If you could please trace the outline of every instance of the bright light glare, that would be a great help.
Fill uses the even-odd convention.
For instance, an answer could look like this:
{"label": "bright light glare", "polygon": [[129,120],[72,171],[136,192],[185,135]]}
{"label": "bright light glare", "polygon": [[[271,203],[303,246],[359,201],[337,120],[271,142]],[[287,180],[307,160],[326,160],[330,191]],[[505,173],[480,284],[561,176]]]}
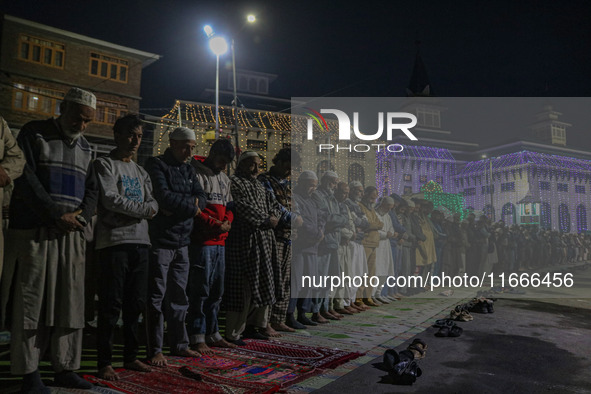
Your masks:
{"label": "bright light glare", "polygon": [[255,15],[251,14],[250,13],[247,17],[247,21],[250,23],[254,23],[256,20],[256,19]]}
{"label": "bright light glare", "polygon": [[217,56],[218,56],[222,55],[228,51],[228,44],[224,37],[219,36],[215,36],[209,39],[209,46],[213,53]]}
{"label": "bright light glare", "polygon": [[203,29],[207,36],[207,37],[211,37],[213,34],[213,30],[211,26],[209,25],[205,25]]}

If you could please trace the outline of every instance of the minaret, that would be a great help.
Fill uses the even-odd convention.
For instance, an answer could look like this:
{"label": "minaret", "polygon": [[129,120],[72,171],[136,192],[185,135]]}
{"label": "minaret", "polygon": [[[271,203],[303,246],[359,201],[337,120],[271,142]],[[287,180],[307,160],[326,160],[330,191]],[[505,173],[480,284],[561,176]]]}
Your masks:
{"label": "minaret", "polygon": [[562,113],[555,111],[551,105],[546,105],[540,113],[536,114],[535,119],[535,123],[530,126],[534,136],[544,142],[550,143],[554,145],[558,145],[565,146],[567,141],[566,136],[566,128],[572,126],[571,124],[557,120]]}
{"label": "minaret", "polygon": [[406,90],[407,97],[418,97],[431,96],[433,95],[428,78],[427,71],[420,54],[420,46],[421,42],[418,40],[415,41],[417,49],[413,69],[410,80],[409,84]]}

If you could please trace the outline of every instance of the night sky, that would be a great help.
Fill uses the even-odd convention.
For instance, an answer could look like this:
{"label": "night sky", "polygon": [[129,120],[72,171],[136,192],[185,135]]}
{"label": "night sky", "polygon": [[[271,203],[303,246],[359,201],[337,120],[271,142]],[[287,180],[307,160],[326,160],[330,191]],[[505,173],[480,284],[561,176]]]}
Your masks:
{"label": "night sky", "polygon": [[[210,52],[202,28],[208,22],[218,32],[236,38],[237,67],[276,74],[279,78],[269,86],[271,95],[286,98],[302,96],[403,96],[408,84],[419,38],[421,52],[435,95],[445,97],[559,96],[564,97],[591,96],[591,2],[585,0],[565,1],[398,1],[381,2],[307,1],[230,2],[224,1],[41,1],[34,5],[29,1],[4,1],[0,9],[8,14],[126,46],[158,54],[164,57],[143,70],[141,112],[157,114],[152,108],[171,108],[175,99],[198,100],[205,88],[214,88],[215,58]],[[245,17],[250,11],[258,17],[256,25],[246,25]],[[231,61],[229,54],[221,61],[223,66]]]}

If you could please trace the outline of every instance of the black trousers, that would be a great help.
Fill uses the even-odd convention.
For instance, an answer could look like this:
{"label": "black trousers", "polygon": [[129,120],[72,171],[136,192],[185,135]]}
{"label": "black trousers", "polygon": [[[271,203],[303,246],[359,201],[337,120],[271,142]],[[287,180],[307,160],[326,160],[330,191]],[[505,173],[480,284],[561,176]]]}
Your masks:
{"label": "black trousers", "polygon": [[138,317],[145,311],[147,294],[149,255],[148,245],[136,244],[122,244],[100,250],[100,273],[97,342],[98,369],[111,365],[113,342],[113,331],[121,313],[123,313],[124,363],[136,361],[139,347],[138,330]]}

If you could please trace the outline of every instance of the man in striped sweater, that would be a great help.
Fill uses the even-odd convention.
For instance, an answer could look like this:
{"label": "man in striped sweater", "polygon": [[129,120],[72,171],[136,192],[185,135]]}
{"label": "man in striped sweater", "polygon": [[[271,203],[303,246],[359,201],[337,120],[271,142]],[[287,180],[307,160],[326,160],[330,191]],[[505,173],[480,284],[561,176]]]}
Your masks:
{"label": "man in striped sweater", "polygon": [[27,159],[23,175],[16,180],[10,208],[10,225],[7,243],[6,264],[15,268],[11,347],[11,373],[23,376],[22,392],[50,393],[49,389],[41,381],[37,365],[48,346],[55,377],[55,385],[87,390],[93,386],[72,372],[80,367],[84,321],[84,294],[85,242],[82,231],[96,209],[98,189],[91,162],[92,154],[89,144],[82,135],[89,123],[94,119],[96,99],[93,94],[78,88],[71,88],[60,105],[61,115],[56,119],[29,122],[22,127],[17,140]]}

